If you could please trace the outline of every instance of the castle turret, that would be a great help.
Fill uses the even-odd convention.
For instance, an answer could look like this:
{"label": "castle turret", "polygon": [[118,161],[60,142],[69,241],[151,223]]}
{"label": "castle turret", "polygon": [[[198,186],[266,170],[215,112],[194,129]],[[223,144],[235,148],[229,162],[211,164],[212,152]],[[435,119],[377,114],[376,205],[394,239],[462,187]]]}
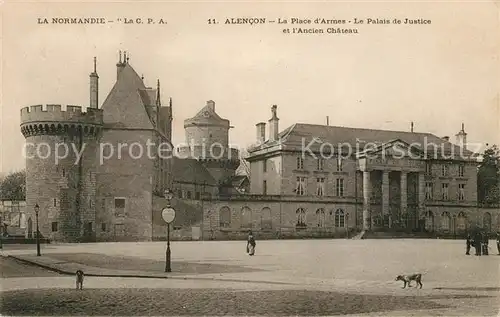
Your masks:
{"label": "castle turret", "polygon": [[68,105],[64,108],[60,105],[37,105],[21,109],[21,131],[26,139],[26,196],[28,225],[26,235],[33,238],[35,220],[34,207],[37,203],[40,208],[39,216],[40,232],[42,237],[57,241],[69,242],[87,240],[92,240],[95,235],[96,212],[95,205],[96,185],[95,181],[99,149],[98,144],[103,122],[103,114],[101,109],[87,107],[87,112],[83,112],[81,107]]}
{"label": "castle turret", "polygon": [[463,148],[465,151],[467,148],[467,134],[464,129],[464,123],[462,123],[462,126],[460,131],[455,135],[456,137],[456,144]]}
{"label": "castle turret", "polygon": [[96,57],[94,57],[94,69],[92,73],[90,75],[90,98],[89,107],[92,108],[98,108],[98,85],[99,77],[96,70]]}
{"label": "castle turret", "polygon": [[229,120],[221,118],[215,111],[215,101],[209,100],[203,108],[193,117],[184,121],[185,134],[186,138],[186,145],[178,148],[178,153],[181,158],[194,158],[202,161],[214,178],[221,183],[234,174],[239,164],[239,150],[230,148],[228,143],[230,124]]}

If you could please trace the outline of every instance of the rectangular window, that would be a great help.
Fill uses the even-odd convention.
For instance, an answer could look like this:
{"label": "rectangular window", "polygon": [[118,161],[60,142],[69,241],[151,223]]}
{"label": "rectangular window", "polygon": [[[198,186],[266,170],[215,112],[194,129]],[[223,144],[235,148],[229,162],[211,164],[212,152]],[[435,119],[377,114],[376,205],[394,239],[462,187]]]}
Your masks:
{"label": "rectangular window", "polygon": [[340,155],[337,159],[337,171],[339,171],[339,172],[343,170],[343,160],[341,156]]}
{"label": "rectangular window", "polygon": [[464,177],[464,172],[465,168],[464,165],[459,165],[458,168],[458,176],[460,177]]}
{"label": "rectangular window", "polygon": [[106,223],[102,223],[101,226],[101,230],[102,232],[106,232]]}
{"label": "rectangular window", "polygon": [[317,186],[316,195],[319,196],[324,196],[325,188],[325,178],[317,178]]}
{"label": "rectangular window", "polygon": [[344,195],[344,179],[340,178],[336,180],[336,196],[341,197],[345,196]]}
{"label": "rectangular window", "polygon": [[182,199],[183,197],[183,193],[181,189],[179,189],[178,192],[178,198]]}
{"label": "rectangular window", "polygon": [[324,162],[322,158],[318,158],[317,161],[317,170],[323,170],[323,168]]}
{"label": "rectangular window", "polygon": [[296,180],[296,190],[295,190],[297,195],[301,196],[305,195],[306,182],[306,178],[304,177],[297,177]]}
{"label": "rectangular window", "polygon": [[267,182],[265,179],[263,182],[263,195],[267,195]]}
{"label": "rectangular window", "polygon": [[262,161],[263,165],[263,172],[266,173],[267,171],[267,160],[266,159]]}
{"label": "rectangular window", "polygon": [[118,237],[126,236],[125,235],[125,228],[124,224],[115,224],[114,227],[114,235]]}
{"label": "rectangular window", "polygon": [[57,207],[57,200],[55,197],[53,200],[53,206],[56,207]]}
{"label": "rectangular window", "polygon": [[427,199],[432,200],[433,198],[433,183],[427,181],[425,190],[426,198]]}
{"label": "rectangular window", "polygon": [[447,200],[449,199],[448,190],[449,185],[447,183],[443,183],[442,186],[442,198],[443,200]]}
{"label": "rectangular window", "polygon": [[195,198],[196,200],[200,200],[201,194],[200,196],[200,192],[195,192]]}
{"label": "rectangular window", "polygon": [[52,232],[57,232],[58,230],[58,222],[52,222]]}
{"label": "rectangular window", "polygon": [[297,156],[297,168],[298,170],[302,170],[304,167],[304,161],[303,157],[299,156],[298,158]]}
{"label": "rectangular window", "polygon": [[125,207],[126,201],[125,203],[125,198],[115,198],[114,201],[115,212],[115,216],[124,216],[125,214]]}
{"label": "rectangular window", "polygon": [[459,184],[458,186],[459,190],[458,195],[458,199],[461,201],[465,200],[465,184]]}
{"label": "rectangular window", "polygon": [[191,191],[187,191],[187,199],[191,199]]}
{"label": "rectangular window", "polygon": [[426,166],[426,174],[428,175],[432,175],[432,167],[431,163],[427,163]]}
{"label": "rectangular window", "polygon": [[442,171],[441,169],[442,175],[443,177],[448,175],[448,166],[446,165],[442,165]]}

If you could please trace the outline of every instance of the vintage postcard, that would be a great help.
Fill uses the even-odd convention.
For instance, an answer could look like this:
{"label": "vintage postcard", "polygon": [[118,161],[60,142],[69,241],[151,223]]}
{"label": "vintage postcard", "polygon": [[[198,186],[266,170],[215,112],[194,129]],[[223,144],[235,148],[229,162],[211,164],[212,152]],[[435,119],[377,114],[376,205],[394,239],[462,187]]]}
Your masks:
{"label": "vintage postcard", "polygon": [[497,316],[500,312],[500,4],[496,1],[56,1],[1,1],[0,232],[0,315],[199,316],[459,316]]}

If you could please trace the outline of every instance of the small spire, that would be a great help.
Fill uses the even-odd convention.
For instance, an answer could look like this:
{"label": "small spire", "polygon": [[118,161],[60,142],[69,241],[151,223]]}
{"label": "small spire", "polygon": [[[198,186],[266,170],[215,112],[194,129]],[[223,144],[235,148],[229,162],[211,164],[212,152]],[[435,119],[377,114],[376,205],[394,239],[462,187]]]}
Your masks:
{"label": "small spire", "polygon": [[169,98],[170,115],[170,119],[174,118],[173,117],[173,106],[172,97]]}
{"label": "small spire", "polygon": [[94,57],[94,73],[96,73],[96,57]]}
{"label": "small spire", "polygon": [[123,62],[126,63],[127,63],[127,59],[128,60],[126,51],[124,51],[124,58]]}
{"label": "small spire", "polygon": [[464,131],[465,131],[464,128],[464,123],[462,123],[462,127],[461,130]]}
{"label": "small spire", "polygon": [[156,103],[157,107],[160,107],[161,106],[160,93],[160,81],[161,80],[157,79],[157,90]]}
{"label": "small spire", "polygon": [[414,132],[414,123],[412,120],[411,125],[411,132]]}
{"label": "small spire", "polygon": [[120,49],[119,54],[119,62],[121,65],[122,61],[122,52]]}

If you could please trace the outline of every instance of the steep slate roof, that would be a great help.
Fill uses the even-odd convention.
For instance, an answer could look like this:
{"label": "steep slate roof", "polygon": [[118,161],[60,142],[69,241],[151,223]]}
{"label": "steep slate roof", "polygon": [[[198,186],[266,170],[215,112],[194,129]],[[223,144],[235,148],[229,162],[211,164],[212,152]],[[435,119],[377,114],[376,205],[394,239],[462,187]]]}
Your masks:
{"label": "steep slate roof", "polygon": [[151,100],[150,96],[155,94],[148,91],[143,82],[143,81],[129,64],[125,63],[119,74],[116,82],[103,104],[102,108],[104,110],[104,123],[108,126],[142,129],[153,129],[152,123],[146,111],[145,106],[154,105]]}
{"label": "steep slate roof", "polygon": [[[259,149],[271,147],[280,143],[289,148],[301,148],[303,144],[307,147],[313,139],[317,139],[313,146],[308,147],[312,150],[319,150],[321,143],[328,143],[333,145],[335,150],[342,144],[350,144],[355,151],[357,143],[362,151],[366,143],[382,144],[390,141],[399,140],[419,148],[418,143],[421,150],[427,144],[428,153],[432,153],[434,143],[441,152],[441,146],[445,155],[451,154],[452,148],[455,155],[460,155],[461,147],[444,140],[437,136],[430,133],[409,132],[345,127],[297,123],[284,130],[279,134],[279,141],[266,142],[260,146],[250,149],[249,152],[254,152]],[[469,156],[473,153],[466,150],[462,150],[465,155]]]}
{"label": "steep slate roof", "polygon": [[200,110],[195,116],[184,121],[184,126],[192,124],[197,125],[218,125],[225,126],[229,127],[230,123],[229,120],[221,118],[215,111],[215,110],[208,102],[207,105]]}
{"label": "steep slate roof", "polygon": [[201,184],[205,183],[207,185],[216,186],[217,184],[215,180],[212,176],[202,164],[202,163],[194,159],[181,159],[177,157],[173,157],[173,165],[172,169],[173,173],[173,181],[177,182],[196,183]]}

